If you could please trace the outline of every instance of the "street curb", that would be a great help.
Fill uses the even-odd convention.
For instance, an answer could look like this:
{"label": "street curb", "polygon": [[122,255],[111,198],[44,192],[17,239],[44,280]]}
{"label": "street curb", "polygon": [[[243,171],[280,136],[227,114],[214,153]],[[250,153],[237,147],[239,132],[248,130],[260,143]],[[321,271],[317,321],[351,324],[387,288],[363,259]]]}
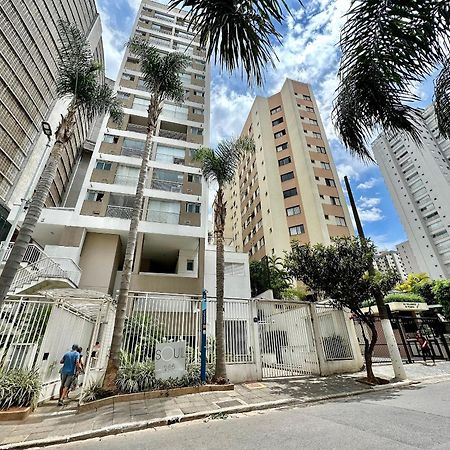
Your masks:
{"label": "street curb", "polygon": [[418,380],[408,380],[397,382],[391,384],[375,386],[355,391],[303,399],[304,400],[290,399],[284,399],[267,402],[231,407],[180,415],[137,422],[132,422],[106,427],[100,429],[77,433],[69,436],[63,436],[9,444],[4,446],[0,446],[0,450],[21,449],[25,449],[35,447],[42,447],[79,441],[136,431],[192,421],[207,418],[219,413],[224,414],[233,414],[272,409],[289,406],[299,406],[331,400],[346,398],[370,393],[390,390],[433,381],[443,381],[450,380],[450,375],[441,375],[443,376],[428,377]]}

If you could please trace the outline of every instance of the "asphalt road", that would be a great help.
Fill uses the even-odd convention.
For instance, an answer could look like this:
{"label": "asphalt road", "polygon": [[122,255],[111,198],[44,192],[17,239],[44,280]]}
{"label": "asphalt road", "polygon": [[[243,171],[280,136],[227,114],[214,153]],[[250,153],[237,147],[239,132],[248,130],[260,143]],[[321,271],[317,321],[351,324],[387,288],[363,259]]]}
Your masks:
{"label": "asphalt road", "polygon": [[376,393],[344,400],[288,409],[264,411],[205,421],[198,421],[69,444],[50,448],[68,449],[168,449],[172,450],[231,449],[283,450],[288,449],[355,449],[450,449],[450,382],[441,382],[436,384],[420,385],[401,390]]}

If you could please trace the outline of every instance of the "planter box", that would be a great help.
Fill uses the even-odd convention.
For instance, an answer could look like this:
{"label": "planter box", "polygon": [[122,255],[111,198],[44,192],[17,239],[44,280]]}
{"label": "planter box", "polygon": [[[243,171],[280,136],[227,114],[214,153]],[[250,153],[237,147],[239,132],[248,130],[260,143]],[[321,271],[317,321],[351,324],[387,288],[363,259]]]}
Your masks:
{"label": "planter box", "polygon": [[223,385],[206,385],[190,387],[183,387],[164,390],[158,390],[127,394],[121,394],[90,402],[80,404],[78,407],[78,413],[95,410],[105,406],[112,405],[124,402],[165,397],[176,397],[190,394],[206,392],[234,390],[234,384],[225,384]]}
{"label": "planter box", "polygon": [[0,422],[7,421],[19,420],[23,420],[27,418],[30,414],[32,412],[32,408],[30,407],[14,407],[6,410],[0,410]]}

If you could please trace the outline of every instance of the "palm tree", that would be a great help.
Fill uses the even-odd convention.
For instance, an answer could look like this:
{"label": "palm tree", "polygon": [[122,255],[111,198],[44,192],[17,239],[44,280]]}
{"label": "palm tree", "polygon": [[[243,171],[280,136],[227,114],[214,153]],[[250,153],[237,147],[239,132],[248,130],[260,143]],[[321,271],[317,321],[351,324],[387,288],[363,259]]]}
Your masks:
{"label": "palm tree", "polygon": [[188,56],[178,53],[161,54],[158,49],[139,39],[135,38],[128,43],[129,50],[140,58],[140,63],[144,84],[151,95],[148,109],[147,126],[147,136],[140,169],[130,224],[118,298],[110,355],[104,381],[104,387],[111,390],[115,390],[115,382],[120,362],[120,352],[125,321],[125,317],[138,231],[138,226],[142,210],[144,195],[144,188],[147,178],[147,173],[151,152],[153,138],[164,101],[168,100],[180,103],[184,100],[184,90],[180,76],[185,70],[190,61]]}
{"label": "palm tree", "polygon": [[84,115],[89,122],[102,113],[109,112],[114,121],[121,122],[123,113],[120,103],[113,95],[111,88],[99,80],[103,69],[94,59],[86,37],[76,26],[61,20],[58,24],[60,40],[57,69],[57,95],[60,99],[72,97],[66,115],[62,117],[55,134],[56,140],[35,190],[13,248],[3,270],[0,279],[0,307],[8,293],[34,231],[37,222],[43,209],[53,181],[65,146],[70,140],[76,121],[77,114]]}
{"label": "palm tree", "polygon": [[372,158],[366,144],[379,125],[387,132],[404,131],[418,141],[418,134],[415,121],[415,111],[411,103],[419,99],[413,88],[441,67],[441,71],[435,82],[435,107],[440,131],[443,136],[450,138],[450,8],[448,0],[394,1],[371,1],[353,2],[347,16],[347,21],[342,31],[340,43],[342,57],[339,72],[340,82],[336,95],[333,112],[333,120],[344,144],[351,152],[362,158]]}
{"label": "palm tree", "polygon": [[241,67],[248,80],[255,80],[256,84],[261,85],[264,79],[263,71],[268,64],[274,65],[273,42],[281,42],[282,35],[275,27],[284,21],[284,12],[290,13],[287,0],[170,0],[169,7],[188,8],[189,29],[195,30],[200,39],[200,44],[207,49],[207,60],[214,58],[219,65],[229,71],[233,71]]}
{"label": "palm tree", "polygon": [[219,382],[226,382],[225,350],[224,331],[224,231],[226,215],[226,203],[224,199],[224,188],[233,181],[237,170],[244,154],[254,150],[254,142],[249,138],[245,137],[234,140],[225,140],[219,143],[216,150],[204,147],[198,150],[193,158],[201,163],[202,172],[206,180],[217,184],[217,191],[213,206],[214,210],[214,230],[216,245],[216,322],[215,326],[216,348],[216,361],[214,381]]}

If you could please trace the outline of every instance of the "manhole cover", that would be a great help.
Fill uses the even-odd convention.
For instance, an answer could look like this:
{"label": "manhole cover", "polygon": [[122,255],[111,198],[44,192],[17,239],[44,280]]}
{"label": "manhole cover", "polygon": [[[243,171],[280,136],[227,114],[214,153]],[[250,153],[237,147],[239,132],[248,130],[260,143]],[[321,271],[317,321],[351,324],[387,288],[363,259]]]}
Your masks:
{"label": "manhole cover", "polygon": [[243,404],[237,400],[229,400],[231,401],[227,401],[215,402],[217,406],[221,407],[219,408],[224,408],[236,406],[240,406]]}

